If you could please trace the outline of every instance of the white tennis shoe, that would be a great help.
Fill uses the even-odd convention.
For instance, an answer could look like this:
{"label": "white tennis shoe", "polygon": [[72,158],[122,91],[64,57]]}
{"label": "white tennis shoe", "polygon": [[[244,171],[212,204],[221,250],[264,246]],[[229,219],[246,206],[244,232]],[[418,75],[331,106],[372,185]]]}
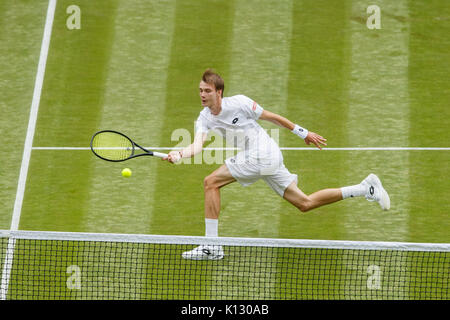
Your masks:
{"label": "white tennis shoe", "polygon": [[183,259],[196,260],[219,260],[223,258],[224,254],[222,246],[201,245],[190,251],[187,251],[182,254]]}
{"label": "white tennis shoe", "polygon": [[368,201],[373,201],[378,202],[383,210],[390,210],[390,199],[388,194],[385,189],[384,189],[380,180],[375,174],[369,174],[369,176],[365,178],[361,183],[366,186],[367,192],[365,196]]}

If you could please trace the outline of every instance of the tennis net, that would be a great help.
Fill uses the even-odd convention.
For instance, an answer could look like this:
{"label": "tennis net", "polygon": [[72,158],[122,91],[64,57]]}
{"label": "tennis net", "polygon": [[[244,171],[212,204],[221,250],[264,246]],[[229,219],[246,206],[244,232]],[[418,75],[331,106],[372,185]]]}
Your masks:
{"label": "tennis net", "polygon": [[[205,300],[274,300],[327,299],[351,300],[368,299],[403,300],[448,299],[450,244],[434,244],[275,239],[231,238],[214,238],[178,236],[104,234],[27,231],[0,231],[0,266],[1,274],[0,299],[43,299],[132,300],[150,299]],[[195,261],[182,259],[181,253],[201,244],[222,245],[225,255],[221,261]]]}

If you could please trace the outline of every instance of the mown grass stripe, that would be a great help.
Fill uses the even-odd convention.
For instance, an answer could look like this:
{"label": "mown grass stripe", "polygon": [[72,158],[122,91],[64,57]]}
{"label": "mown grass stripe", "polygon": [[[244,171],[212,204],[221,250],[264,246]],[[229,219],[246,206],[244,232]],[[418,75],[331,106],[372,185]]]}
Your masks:
{"label": "mown grass stripe", "polygon": [[[0,151],[3,155],[0,160],[0,203],[2,203],[2,213],[0,217],[0,227],[6,230],[10,228],[20,170],[23,149],[30,112],[30,106],[32,99],[39,56],[45,22],[45,13],[48,5],[48,1],[33,2],[33,4],[8,0],[0,2],[0,62],[0,109],[2,113],[0,120],[0,132],[2,139],[0,146]],[[11,148],[12,144],[16,147]]]}
{"label": "mown grass stripe", "polygon": [[[123,1],[119,3],[113,27],[114,33],[110,59],[104,85],[105,89],[102,101],[102,114],[97,130],[111,129],[123,132],[140,144],[147,143],[158,144],[163,131],[167,77],[167,70],[169,62],[175,15],[175,2],[159,1],[137,1],[131,6]],[[90,183],[89,213],[84,222],[84,230],[108,230],[147,233],[152,223],[155,183],[149,183],[149,178],[156,179],[158,173],[156,161],[141,161],[124,164],[107,163],[94,158],[94,173]],[[126,165],[134,172],[133,181],[124,181],[119,173]],[[127,194],[134,194],[136,201],[141,204],[132,209],[129,202],[124,200]],[[125,226],[118,221],[130,221]]]}
{"label": "mown grass stripe", "polygon": [[[265,109],[282,115],[286,114],[287,91],[289,74],[290,42],[292,22],[292,1],[253,1],[237,1],[235,5],[233,31],[231,42],[230,67],[230,72],[226,82],[228,86],[227,96],[238,94],[243,94],[258,102]],[[278,194],[272,191],[262,180],[247,188],[243,188],[238,182],[221,190],[222,198],[222,209],[220,221],[220,235],[225,236],[233,236],[247,234],[251,234],[258,237],[277,237],[279,233],[279,215],[281,204]],[[261,278],[249,279],[249,284],[234,289],[245,292],[255,286],[263,278],[270,284],[276,283],[275,277],[272,273],[261,274]],[[269,130],[269,134],[279,143],[279,129],[265,121],[260,121],[261,126]],[[268,284],[265,290],[260,290],[254,294],[262,299],[268,297],[268,292],[276,290]],[[246,214],[243,204],[254,209],[258,213],[257,217]],[[258,258],[259,264],[270,263],[266,258]],[[222,275],[218,274],[216,283],[220,283]],[[228,293],[224,292],[217,296],[219,299]],[[264,199],[254,196],[265,194]],[[272,259],[278,259],[275,253]],[[236,274],[229,270],[228,274]]]}
{"label": "mown grass stripe", "polygon": [[[416,145],[427,143],[427,146],[439,146],[445,141],[450,141],[450,113],[449,109],[450,93],[449,81],[450,67],[450,22],[450,7],[447,2],[435,1],[408,1],[409,7],[410,34],[409,41],[410,55],[408,68],[410,105],[409,129],[410,143]],[[440,214],[446,215],[450,210],[450,200],[448,196],[450,188],[449,171],[450,155],[442,155],[438,157],[431,153],[427,155],[411,154],[409,164],[411,174],[409,178],[414,193],[411,197],[411,216],[409,224],[410,234],[410,239],[417,237],[429,241],[436,239],[449,239],[450,224],[448,219],[441,219]]]}
{"label": "mown grass stripe", "polygon": [[[227,95],[243,94],[258,102],[265,109],[286,116],[287,106],[290,52],[290,41],[292,29],[292,1],[263,1],[264,5],[256,1],[236,1],[230,60],[230,73],[227,79],[228,87]],[[238,184],[223,189],[223,220],[221,224],[226,235],[235,235],[234,221],[238,221],[251,230],[237,230],[242,233],[249,232],[257,236],[278,236],[279,215],[272,213],[280,210],[279,196],[273,192],[263,181],[259,181],[252,186],[244,189]],[[281,143],[281,129],[265,121],[258,121],[277,142]],[[246,203],[260,212],[256,221],[252,216],[243,215],[239,209],[242,203]],[[262,204],[260,199],[256,198],[249,204],[248,194],[262,194],[266,194],[265,200]]]}
{"label": "mown grass stripe", "polygon": [[[408,42],[409,38],[408,7],[406,1],[375,1],[381,10],[382,28],[370,30],[366,27],[367,6],[354,0],[351,9],[351,18],[349,22],[352,46],[350,68],[348,121],[346,128],[349,142],[356,146],[391,144],[405,146],[409,146],[409,105],[408,82],[408,59],[409,55]],[[368,214],[356,221],[351,213],[342,216],[343,225],[350,236],[357,228],[359,233],[363,224],[367,228],[366,233],[370,234],[372,228],[377,229],[381,226],[387,236],[395,233],[395,239],[389,240],[404,241],[408,235],[409,197],[409,152],[389,154],[381,153],[361,155],[356,163],[352,158],[348,158],[347,180],[358,183],[373,171],[378,175],[387,189],[391,190],[392,206],[396,213],[387,219]],[[355,210],[361,211],[366,209],[365,203],[356,206],[352,203],[347,204]],[[404,17],[404,19],[396,19],[392,15]]]}
{"label": "mown grass stripe", "polygon": [[[111,51],[113,27],[117,1],[109,1],[105,3],[86,1],[80,4],[82,11],[82,24],[80,30],[68,30],[66,26],[67,13],[65,8],[74,3],[67,0],[60,0],[57,4],[49,54],[34,142],[35,145],[86,145],[97,125],[102,113],[102,103],[106,72]],[[31,160],[28,183],[22,212],[21,227],[25,229],[79,231],[85,217],[89,212],[89,183],[93,169],[90,155],[75,154],[70,157],[53,152],[48,154],[37,153]],[[65,212],[64,219],[61,219],[61,212]],[[63,171],[65,176],[61,179]]]}
{"label": "mown grass stripe", "polygon": [[[234,10],[232,1],[181,1],[176,3],[174,29],[172,37],[167,73],[165,103],[166,107],[162,115],[162,127],[159,145],[167,146],[184,144],[185,146],[192,142],[194,130],[193,125],[202,109],[198,93],[198,87],[203,71],[208,68],[213,68],[226,78],[229,67],[228,57]],[[175,166],[168,163],[159,161],[157,165],[158,175],[151,180],[155,186],[154,197],[158,202],[155,207],[150,228],[151,233],[160,233],[171,228],[173,233],[187,234],[204,234],[203,179],[210,172],[218,167],[214,165],[203,165]],[[180,141],[172,141],[174,132],[181,127],[189,136],[180,137]],[[172,208],[178,208],[175,212]]]}
{"label": "mown grass stripe", "polygon": [[[329,148],[349,146],[343,133],[347,116],[347,91],[346,87],[348,51],[348,35],[344,32],[347,18],[347,2],[342,2],[338,5],[330,5],[330,1],[294,1],[292,12],[293,27],[292,28],[287,109],[287,117],[302,126],[327,138]],[[286,167],[299,176],[299,187],[306,195],[325,188],[339,187],[343,182],[341,171],[335,169],[340,167],[347,155],[336,153],[316,153],[298,154],[291,151],[283,151]],[[286,215],[281,218],[280,237],[289,237],[295,233],[297,237],[308,238],[316,238],[318,230],[326,230],[329,235],[339,238],[339,221],[340,209],[337,205],[322,207],[312,214],[301,215],[298,210],[286,202],[283,208]],[[307,148],[304,142],[296,136],[287,131],[282,138],[282,146],[286,148]]]}
{"label": "mown grass stripe", "polygon": [[[407,1],[386,1],[381,0],[370,3],[381,8],[381,29],[368,29],[366,21],[371,13],[367,12],[367,5],[358,1],[352,1],[350,27],[351,35],[351,51],[349,91],[349,103],[347,129],[348,141],[357,146],[370,144],[381,145],[391,144],[409,146],[409,104],[408,81],[409,38],[408,5]],[[389,215],[381,214],[379,207],[363,202],[346,202],[347,212],[341,216],[341,225],[350,239],[356,231],[374,237],[379,237],[392,241],[407,241],[409,234],[410,191],[409,176],[409,152],[388,154],[384,153],[364,154],[355,161],[349,157],[346,171],[349,182],[352,178],[355,183],[360,183],[371,171],[379,176],[391,199],[391,208]],[[408,298],[408,292],[402,288],[390,288],[398,291],[398,296]],[[398,270],[404,268],[400,262],[394,260]],[[353,295],[352,289],[348,287],[347,292],[349,296]],[[372,296],[367,297],[372,299],[378,296],[374,291]],[[355,218],[354,212],[364,213]],[[376,235],[373,230],[378,230]],[[408,281],[406,276],[404,282]]]}
{"label": "mown grass stripe", "polygon": [[[198,94],[198,87],[203,71],[208,68],[213,68],[226,78],[229,68],[229,62],[228,57],[233,19],[234,1],[180,1],[176,2],[174,31],[169,55],[170,59],[167,71],[165,107],[162,116],[162,125],[160,145],[167,145],[181,143],[185,146],[191,143],[193,138],[193,124],[202,109]],[[166,162],[157,162],[158,176],[150,182],[155,185],[154,198],[159,200],[154,208],[150,233],[163,233],[158,230],[172,230],[171,233],[179,234],[204,235],[203,180],[205,176],[218,166],[208,165],[173,166]],[[190,136],[182,136],[183,141],[173,141],[173,133],[182,128]],[[214,274],[197,274],[206,283],[213,281]],[[165,287],[171,288],[171,279],[167,279],[163,283]],[[153,272],[152,266],[149,266],[149,273]],[[177,258],[181,259],[181,249]],[[190,283],[185,288],[190,291]]]}

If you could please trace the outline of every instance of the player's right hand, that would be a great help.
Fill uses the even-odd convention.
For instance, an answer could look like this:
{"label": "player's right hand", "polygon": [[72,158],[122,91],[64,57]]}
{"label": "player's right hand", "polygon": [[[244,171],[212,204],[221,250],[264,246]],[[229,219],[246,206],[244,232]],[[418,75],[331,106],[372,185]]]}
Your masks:
{"label": "player's right hand", "polygon": [[180,151],[171,151],[170,153],[169,151],[168,157],[162,159],[165,160],[166,160],[172,163],[176,163],[176,162],[180,161],[181,157],[181,155]]}

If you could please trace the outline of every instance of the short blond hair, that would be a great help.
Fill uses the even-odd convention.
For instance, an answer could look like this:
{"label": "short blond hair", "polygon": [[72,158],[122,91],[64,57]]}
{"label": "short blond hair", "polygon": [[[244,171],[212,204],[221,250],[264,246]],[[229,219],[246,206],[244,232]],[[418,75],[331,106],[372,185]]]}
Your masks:
{"label": "short blond hair", "polygon": [[219,75],[211,69],[207,69],[203,74],[202,77],[202,81],[211,85],[212,83],[215,87],[216,91],[221,90],[222,90],[221,95],[223,98],[224,86],[224,81],[221,77],[220,75]]}

